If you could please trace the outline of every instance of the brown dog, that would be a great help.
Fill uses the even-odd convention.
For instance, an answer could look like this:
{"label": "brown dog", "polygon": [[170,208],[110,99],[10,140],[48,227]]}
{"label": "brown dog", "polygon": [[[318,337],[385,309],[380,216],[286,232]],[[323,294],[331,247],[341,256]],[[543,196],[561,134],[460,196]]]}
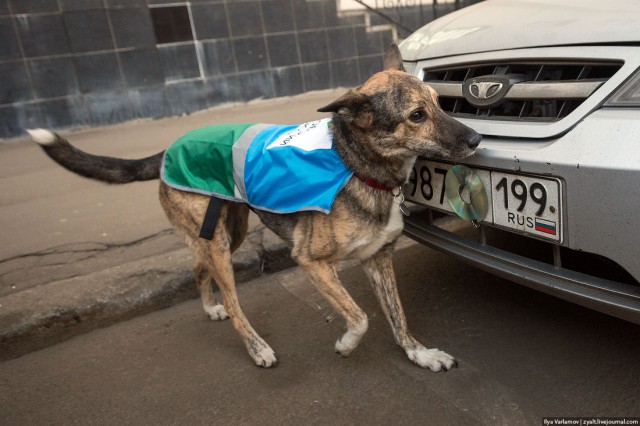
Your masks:
{"label": "brown dog", "polygon": [[[420,366],[434,371],[447,370],[456,365],[454,358],[438,349],[427,349],[410,334],[398,294],[392,262],[393,247],[404,226],[396,195],[407,178],[418,155],[460,160],[473,153],[481,138],[477,133],[446,115],[439,107],[437,93],[418,79],[404,72],[399,51],[394,44],[385,57],[385,70],[372,76],[367,82],[318,111],[333,113],[333,144],[345,164],[355,174],[337,195],[329,214],[314,211],[280,214],[254,210],[264,224],[292,246],[292,256],[307,273],[314,284],[346,321],[347,331],[335,344],[336,352],[348,356],[357,346],[368,327],[367,316],[343,287],[336,272],[336,263],[349,257],[361,260],[384,313],[392,328],[396,342],[404,349],[411,360]],[[245,235],[250,207],[243,203],[224,201],[212,241],[198,238],[209,197],[174,189],[160,182],[160,201],[169,219],[186,240],[196,257],[194,272],[205,311],[215,320],[230,319],[256,364],[263,367],[273,367],[277,361],[273,350],[255,331],[245,316],[238,300],[230,256],[241,244]],[[50,157],[69,170],[84,176],[112,183],[158,179],[162,153],[140,160],[126,160],[90,155],[75,148],[59,136],[45,129],[29,131]],[[223,306],[217,303],[211,287],[211,279],[219,286],[223,299]]]}

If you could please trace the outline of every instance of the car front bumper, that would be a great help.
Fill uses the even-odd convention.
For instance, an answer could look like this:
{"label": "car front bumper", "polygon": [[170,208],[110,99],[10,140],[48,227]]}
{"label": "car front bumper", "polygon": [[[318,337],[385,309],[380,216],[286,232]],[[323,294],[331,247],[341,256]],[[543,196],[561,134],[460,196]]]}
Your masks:
{"label": "car front bumper", "polygon": [[[565,134],[554,139],[534,140],[499,138],[485,138],[474,155],[460,162],[466,165],[511,172],[556,177],[563,183],[563,247],[579,252],[591,253],[614,261],[640,283],[640,265],[637,254],[640,241],[640,226],[636,220],[640,206],[640,110],[604,108],[592,113]],[[558,249],[554,248],[555,264],[540,262],[438,229],[425,215],[415,214],[406,219],[405,234],[425,244],[460,257],[479,267],[514,281],[603,312],[640,324],[640,286],[608,280],[562,268]],[[473,128],[474,120],[461,120]]]}

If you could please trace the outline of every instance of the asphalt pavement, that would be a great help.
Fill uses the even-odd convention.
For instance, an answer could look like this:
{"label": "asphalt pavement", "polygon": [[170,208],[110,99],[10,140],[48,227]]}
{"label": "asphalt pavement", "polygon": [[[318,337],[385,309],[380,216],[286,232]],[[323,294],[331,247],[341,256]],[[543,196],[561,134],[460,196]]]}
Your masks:
{"label": "asphalt pavement", "polygon": [[394,262],[402,300],[411,332],[425,345],[442,349],[456,357],[460,367],[438,374],[415,366],[394,342],[391,330],[360,267],[345,267],[340,273],[343,284],[369,317],[369,329],[360,344],[347,359],[334,353],[334,343],[346,327],[298,267],[259,277],[239,286],[239,298],[249,321],[275,351],[280,364],[269,370],[255,366],[229,321],[212,322],[195,299],[78,336],[65,342],[0,363],[0,423],[10,425],[411,425],[542,425],[545,417],[600,419],[611,417],[640,418],[637,390],[640,376],[640,327],[504,281],[423,246],[415,245],[396,251]]}

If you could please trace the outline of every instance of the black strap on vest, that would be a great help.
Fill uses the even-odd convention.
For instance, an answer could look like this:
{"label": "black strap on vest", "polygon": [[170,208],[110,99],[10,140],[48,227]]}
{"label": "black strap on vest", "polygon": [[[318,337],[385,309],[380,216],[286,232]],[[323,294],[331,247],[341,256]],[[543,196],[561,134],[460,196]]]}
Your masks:
{"label": "black strap on vest", "polygon": [[200,232],[199,237],[208,240],[212,240],[217,223],[219,219],[222,207],[222,199],[215,197],[211,197],[204,217]]}

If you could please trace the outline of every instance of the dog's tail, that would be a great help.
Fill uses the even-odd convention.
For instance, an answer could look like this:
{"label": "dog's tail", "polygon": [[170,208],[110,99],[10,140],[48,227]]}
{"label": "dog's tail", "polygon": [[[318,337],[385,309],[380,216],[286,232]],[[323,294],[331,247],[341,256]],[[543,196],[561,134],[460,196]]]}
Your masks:
{"label": "dog's tail", "polygon": [[26,130],[35,142],[39,144],[50,158],[65,168],[79,175],[105,182],[119,184],[157,179],[159,178],[163,152],[142,159],[134,160],[123,159],[89,154],[73,146],[65,139],[57,134],[45,129]]}

